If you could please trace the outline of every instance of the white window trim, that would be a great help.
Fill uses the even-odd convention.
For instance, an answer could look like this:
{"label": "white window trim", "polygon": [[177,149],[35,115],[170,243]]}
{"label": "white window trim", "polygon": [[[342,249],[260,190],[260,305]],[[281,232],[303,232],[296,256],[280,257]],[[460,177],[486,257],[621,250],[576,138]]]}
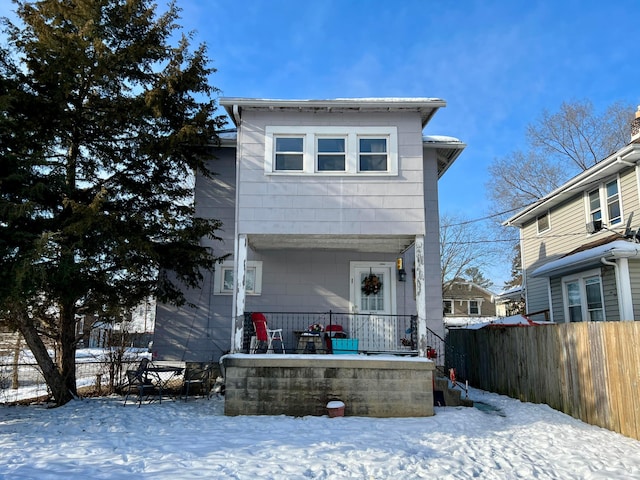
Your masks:
{"label": "white window trim", "polygon": [[[372,127],[354,126],[266,126],[265,131],[265,155],[264,170],[266,175],[307,175],[338,176],[398,176],[398,138],[397,127],[389,126]],[[304,136],[303,171],[275,171],[275,143],[273,139],[278,136]],[[376,137],[388,139],[388,167],[386,171],[359,171],[358,142],[359,137]],[[318,171],[316,163],[316,152],[317,138],[326,138],[328,137],[339,137],[346,138],[346,146],[345,171]]]}
{"label": "white window trim", "polygon": [[601,269],[594,269],[582,272],[563,277],[561,279],[564,316],[565,323],[570,323],[569,306],[566,284],[578,281],[580,290],[582,322],[589,322],[587,299],[586,291],[585,280],[589,278],[598,277],[600,286],[600,295],[602,303],[602,308],[603,318],[606,319],[605,301],[602,274]]}
{"label": "white window trim", "polygon": [[[471,316],[480,316],[482,311],[482,300],[480,299],[469,299],[467,302],[467,307],[468,315]],[[478,311],[477,313],[471,313],[471,302],[475,302],[477,303]]]}
{"label": "white window trim", "polygon": [[[537,234],[540,235],[549,232],[551,229],[551,222],[550,213],[548,210],[545,214],[539,215],[536,218],[536,222]],[[547,219],[548,227],[544,230],[540,230],[538,220],[546,215]]]}
{"label": "white window trim", "polygon": [[[624,213],[621,188],[620,179],[618,175],[598,184],[597,187],[592,188],[584,192],[585,218],[587,223],[592,222],[591,215],[591,208],[589,200],[589,193],[590,193],[597,189],[599,194],[600,206],[602,225],[609,227],[616,227],[624,224]],[[618,201],[620,209],[620,221],[613,225],[610,224],[609,214],[607,200],[606,185],[616,180],[618,191]],[[600,231],[606,231],[605,229]]]}
{"label": "white window trim", "polygon": [[[443,314],[448,315],[453,315],[454,313],[454,301],[449,299],[443,299],[443,310]],[[449,303],[450,307],[450,312],[448,313],[444,311],[445,310],[444,305],[445,303]]]}
{"label": "white window trim", "polygon": [[[216,266],[214,273],[214,284],[213,295],[233,295],[233,289],[223,289],[224,279],[224,272],[229,270],[234,271],[234,263],[231,261],[226,261],[221,264]],[[253,291],[247,291],[245,295],[261,295],[262,281],[262,261],[247,261],[247,269],[251,268],[255,268],[255,282]]]}

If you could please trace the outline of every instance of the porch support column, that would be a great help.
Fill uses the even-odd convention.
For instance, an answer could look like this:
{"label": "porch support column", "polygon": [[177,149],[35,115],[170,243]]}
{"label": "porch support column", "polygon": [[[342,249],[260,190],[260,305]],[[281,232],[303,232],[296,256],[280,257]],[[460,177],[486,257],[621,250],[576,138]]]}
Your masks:
{"label": "porch support column", "polygon": [[427,341],[426,301],[425,276],[424,251],[424,236],[418,235],[415,239],[415,275],[417,319],[418,356],[422,357],[426,357]]}
{"label": "porch support column", "polygon": [[625,321],[631,321],[635,320],[634,315],[632,294],[628,259],[624,257],[617,259],[617,266],[616,270],[617,278],[620,314],[620,320]]}
{"label": "porch support column", "polygon": [[248,247],[247,236],[241,233],[237,238],[235,252],[234,277],[234,293],[232,303],[233,316],[232,323],[232,337],[231,342],[232,348],[232,352],[237,352],[242,350],[243,343],[244,327],[245,298],[246,294],[245,282],[246,276],[247,253]]}

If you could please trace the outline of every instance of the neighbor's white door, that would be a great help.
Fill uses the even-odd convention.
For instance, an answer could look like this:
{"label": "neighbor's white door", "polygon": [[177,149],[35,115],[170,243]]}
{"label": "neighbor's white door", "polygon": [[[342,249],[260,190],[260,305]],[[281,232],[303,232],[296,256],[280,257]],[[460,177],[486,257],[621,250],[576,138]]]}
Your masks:
{"label": "neighbor's white door", "polygon": [[[349,330],[349,337],[359,339],[359,350],[366,351],[394,351],[398,349],[397,319],[390,316],[396,314],[395,269],[395,263],[389,262],[351,262],[351,306],[353,315],[350,321]],[[382,286],[379,292],[367,295],[362,290],[363,281],[371,274],[376,275],[380,281]]]}

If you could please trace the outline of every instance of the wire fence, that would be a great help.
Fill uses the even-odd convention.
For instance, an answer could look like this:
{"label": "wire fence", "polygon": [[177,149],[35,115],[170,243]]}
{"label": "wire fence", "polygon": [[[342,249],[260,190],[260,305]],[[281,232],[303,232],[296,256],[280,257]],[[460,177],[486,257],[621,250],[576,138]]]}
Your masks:
{"label": "wire fence", "polygon": [[[50,394],[40,367],[34,362],[8,362],[0,356],[0,404],[9,404],[28,403],[49,398]],[[119,392],[122,387],[126,382],[126,371],[137,367],[141,359],[136,355],[125,359],[107,360],[79,359],[76,364],[76,383],[79,394],[85,396],[110,394]]]}

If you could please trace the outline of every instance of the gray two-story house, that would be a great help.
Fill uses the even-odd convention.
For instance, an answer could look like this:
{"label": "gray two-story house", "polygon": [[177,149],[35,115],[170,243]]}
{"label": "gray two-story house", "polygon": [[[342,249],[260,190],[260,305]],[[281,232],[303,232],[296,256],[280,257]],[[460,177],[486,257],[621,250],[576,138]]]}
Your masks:
{"label": "gray two-story house", "polygon": [[633,124],[630,143],[507,220],[504,225],[519,227],[527,315],[534,318],[544,318],[558,322],[639,320],[640,313],[640,109]]}
{"label": "gray two-story house", "polygon": [[442,289],[440,282],[438,180],[466,146],[456,138],[424,135],[423,131],[444,100],[427,98],[304,100],[280,100],[225,98],[220,100],[236,127],[235,135],[223,137],[211,161],[211,170],[218,174],[212,178],[196,177],[195,196],[197,215],[222,220],[221,240],[202,240],[219,256],[228,255],[205,280],[201,289],[188,292],[189,307],[158,306],[153,351],[157,359],[189,361],[216,361],[223,353],[247,351],[247,312],[264,312],[270,327],[283,328],[284,352],[295,353],[301,331],[312,325],[340,324],[349,338],[359,339],[359,351],[394,351],[409,348],[424,356],[429,330],[443,336]]}

